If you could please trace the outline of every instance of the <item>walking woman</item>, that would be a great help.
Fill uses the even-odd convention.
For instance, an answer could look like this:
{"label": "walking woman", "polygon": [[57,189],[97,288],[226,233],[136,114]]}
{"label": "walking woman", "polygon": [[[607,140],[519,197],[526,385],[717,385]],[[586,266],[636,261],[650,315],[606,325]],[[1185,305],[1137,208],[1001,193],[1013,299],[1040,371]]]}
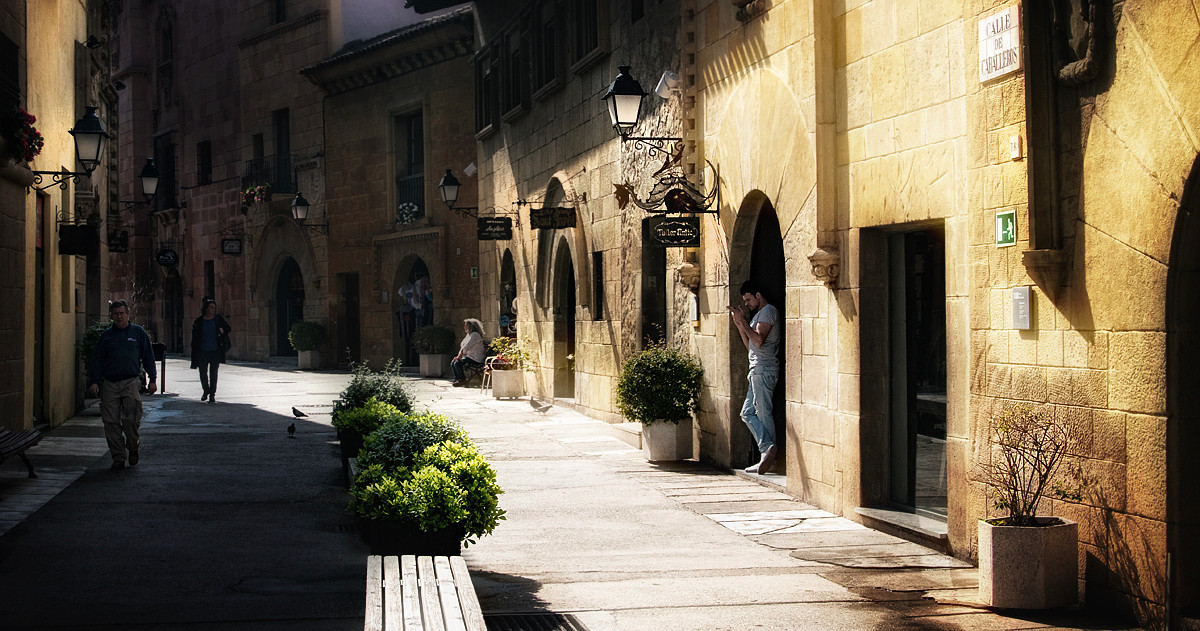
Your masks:
{"label": "walking woman", "polygon": [[225,363],[225,353],[230,347],[229,333],[230,327],[226,320],[217,313],[215,302],[211,297],[205,296],[202,301],[202,313],[194,322],[192,330],[191,355],[191,368],[199,370],[201,384],[204,392],[202,399],[215,404],[215,393],[217,385],[219,364]]}

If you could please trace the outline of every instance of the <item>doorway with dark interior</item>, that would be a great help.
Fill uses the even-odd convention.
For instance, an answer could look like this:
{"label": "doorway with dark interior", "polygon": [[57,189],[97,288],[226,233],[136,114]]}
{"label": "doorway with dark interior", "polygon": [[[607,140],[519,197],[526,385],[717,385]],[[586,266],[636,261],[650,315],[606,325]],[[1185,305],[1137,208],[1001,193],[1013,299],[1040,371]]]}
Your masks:
{"label": "doorway with dark interior", "polygon": [[288,336],[292,325],[304,319],[305,290],[302,273],[296,261],[289,257],[281,266],[276,286],[275,307],[275,355],[293,357],[297,356],[296,350],[292,348]]}
{"label": "doorway with dark interior", "polygon": [[760,287],[766,301],[777,309],[779,316],[776,326],[779,332],[779,341],[777,355],[779,365],[777,382],[773,393],[772,402],[777,451],[775,473],[784,470],[786,461],[786,381],[787,367],[785,361],[787,344],[785,320],[786,304],[785,256],[781,228],[777,214],[770,201],[764,201],[757,218],[751,251],[748,279]]}
{"label": "doorway with dark interior", "polygon": [[575,399],[575,373],[573,368],[576,340],[576,323],[577,305],[575,271],[570,249],[565,243],[560,243],[554,267],[555,290],[553,299],[554,339],[554,383],[553,396],[558,399]]}

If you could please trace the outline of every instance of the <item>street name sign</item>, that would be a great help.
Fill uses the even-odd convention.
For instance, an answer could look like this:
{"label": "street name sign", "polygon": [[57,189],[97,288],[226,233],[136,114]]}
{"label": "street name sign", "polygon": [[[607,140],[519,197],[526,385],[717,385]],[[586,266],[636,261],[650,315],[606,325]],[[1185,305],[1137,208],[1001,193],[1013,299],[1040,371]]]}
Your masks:
{"label": "street name sign", "polygon": [[1018,6],[1014,5],[980,20],[978,24],[979,74],[981,83],[989,81],[1021,70],[1020,12]]}

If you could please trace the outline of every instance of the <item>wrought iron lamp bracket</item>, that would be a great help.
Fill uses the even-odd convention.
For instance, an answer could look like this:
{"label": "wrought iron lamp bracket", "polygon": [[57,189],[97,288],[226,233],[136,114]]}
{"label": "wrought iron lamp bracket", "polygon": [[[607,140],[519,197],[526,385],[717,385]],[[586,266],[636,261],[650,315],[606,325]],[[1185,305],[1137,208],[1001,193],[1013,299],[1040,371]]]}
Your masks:
{"label": "wrought iron lamp bracket", "polygon": [[[42,191],[56,185],[66,191],[69,182],[73,182],[76,184],[82,184],[85,178],[90,180],[91,172],[73,172],[72,171],[32,171],[34,178],[32,183],[27,187],[27,191]],[[44,176],[50,176],[51,182],[42,186],[36,186],[45,180]]]}

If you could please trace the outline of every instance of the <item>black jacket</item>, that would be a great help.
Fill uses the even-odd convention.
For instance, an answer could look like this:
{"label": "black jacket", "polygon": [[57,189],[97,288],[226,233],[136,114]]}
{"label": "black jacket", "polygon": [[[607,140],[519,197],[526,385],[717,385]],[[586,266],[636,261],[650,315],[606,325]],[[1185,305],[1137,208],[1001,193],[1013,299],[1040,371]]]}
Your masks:
{"label": "black jacket", "polygon": [[[192,329],[191,346],[191,369],[199,368],[199,358],[204,317],[200,316],[195,319]],[[220,314],[216,314],[215,319],[218,330],[224,329],[225,333],[218,332],[218,347],[219,363],[225,363],[226,359],[225,354],[231,343],[229,337],[231,329],[228,323]]]}

